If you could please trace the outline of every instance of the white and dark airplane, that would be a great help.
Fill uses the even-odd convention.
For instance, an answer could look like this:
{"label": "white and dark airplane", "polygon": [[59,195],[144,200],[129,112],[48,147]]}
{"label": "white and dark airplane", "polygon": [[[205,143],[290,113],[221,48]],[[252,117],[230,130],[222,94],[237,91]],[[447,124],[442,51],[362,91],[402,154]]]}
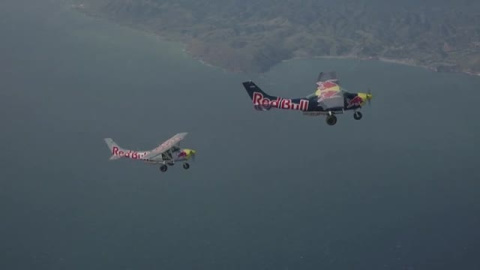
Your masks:
{"label": "white and dark airplane", "polygon": [[272,108],[287,110],[293,110],[302,111],[304,115],[315,116],[322,115],[326,115],[326,121],[328,125],[335,125],[337,121],[336,114],[341,114],[349,110],[354,112],[353,116],[355,120],[360,120],[362,117],[360,110],[366,103],[370,103],[373,96],[370,92],[366,93],[355,93],[347,92],[345,88],[341,87],[335,71],[330,72],[320,72],[316,82],[317,88],[313,94],[300,98],[287,98],[272,96],[266,93],[252,81],[243,82],[243,85],[252,101],[255,109],[262,111],[266,111]]}
{"label": "white and dark airplane", "polygon": [[185,138],[188,133],[184,132],[185,133],[179,133],[162,143],[157,147],[152,150],[144,151],[135,151],[122,148],[110,138],[106,138],[104,139],[112,154],[110,160],[125,158],[144,161],[146,163],[160,166],[160,171],[164,172],[168,170],[168,166],[172,166],[178,162],[183,162],[183,168],[188,170],[190,166],[187,161],[195,158],[196,151],[192,149],[180,148],[179,143]]}

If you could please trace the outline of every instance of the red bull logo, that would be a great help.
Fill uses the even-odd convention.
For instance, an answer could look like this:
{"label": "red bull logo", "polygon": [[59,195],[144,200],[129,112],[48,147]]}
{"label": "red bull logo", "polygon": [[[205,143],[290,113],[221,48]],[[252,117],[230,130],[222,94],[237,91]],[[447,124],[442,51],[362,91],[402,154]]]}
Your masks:
{"label": "red bull logo", "polygon": [[308,109],[309,101],[305,99],[301,99],[299,103],[295,103],[290,99],[286,99],[278,97],[276,100],[271,100],[267,98],[265,98],[262,94],[258,92],[254,92],[253,97],[253,102],[254,106],[266,109],[274,108],[290,110],[296,110],[307,111]]}
{"label": "red bull logo", "polygon": [[178,153],[177,158],[178,159],[180,160],[193,158],[195,155],[196,151],[191,149],[184,149],[179,152],[181,153]]}
{"label": "red bull logo", "polygon": [[337,91],[324,91],[326,92],[321,92],[321,94],[318,100],[318,102],[320,102],[327,99],[331,98],[337,95],[338,95],[339,92]]}
{"label": "red bull logo", "polygon": [[187,157],[187,155],[186,151],[182,151],[178,154],[178,158],[183,158]]}
{"label": "red bull logo", "polygon": [[347,108],[362,106],[360,105],[363,103],[363,99],[359,96],[358,95],[356,96],[348,102]]}
{"label": "red bull logo", "polygon": [[330,88],[337,86],[337,84],[335,82],[331,81],[323,81],[325,82],[321,82],[317,83],[319,89],[322,90]]}

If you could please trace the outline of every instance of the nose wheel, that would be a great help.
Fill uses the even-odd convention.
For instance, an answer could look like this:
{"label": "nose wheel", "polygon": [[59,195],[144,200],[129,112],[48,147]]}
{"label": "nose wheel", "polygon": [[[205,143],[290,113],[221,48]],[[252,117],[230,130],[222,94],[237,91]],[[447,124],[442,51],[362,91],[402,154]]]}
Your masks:
{"label": "nose wheel", "polygon": [[355,112],[354,115],[353,114],[355,120],[360,120],[362,117],[363,116],[361,112]]}
{"label": "nose wheel", "polygon": [[166,172],[168,170],[168,166],[164,164],[165,165],[161,165],[159,169],[160,169],[161,172]]}
{"label": "nose wheel", "polygon": [[188,163],[184,163],[183,166],[184,169],[187,170],[191,167],[190,166]]}
{"label": "nose wheel", "polygon": [[327,124],[332,126],[336,124],[337,120],[336,116],[332,114],[333,115],[328,115],[326,118],[326,120]]}

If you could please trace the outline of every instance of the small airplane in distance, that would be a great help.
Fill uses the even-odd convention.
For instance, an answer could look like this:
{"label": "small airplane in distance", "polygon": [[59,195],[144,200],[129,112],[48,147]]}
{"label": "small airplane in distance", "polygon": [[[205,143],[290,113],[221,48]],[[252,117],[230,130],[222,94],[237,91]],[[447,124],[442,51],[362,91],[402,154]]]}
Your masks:
{"label": "small airplane in distance", "polygon": [[370,101],[373,97],[371,93],[350,93],[341,88],[335,71],[325,73],[320,71],[317,81],[317,90],[311,95],[301,98],[290,99],[272,96],[267,94],[260,89],[254,82],[250,81],[243,82],[243,85],[252,100],[255,109],[263,111],[269,110],[272,108],[303,111],[304,115],[316,116],[321,115],[326,115],[326,121],[328,125],[335,125],[337,121],[336,114],[341,114],[348,110],[354,110],[354,119],[359,120],[362,118],[362,114],[359,110],[366,102],[370,103]]}
{"label": "small airplane in distance", "polygon": [[177,145],[186,137],[187,133],[183,133],[179,133],[164,142],[154,149],[146,151],[135,151],[122,148],[118,145],[110,138],[106,138],[104,139],[112,154],[109,160],[115,160],[121,158],[126,158],[143,161],[149,164],[160,165],[160,172],[167,172],[168,166],[166,165],[172,166],[177,162],[183,162],[183,168],[188,170],[190,166],[187,161],[195,158],[196,151],[192,149],[182,149]]}

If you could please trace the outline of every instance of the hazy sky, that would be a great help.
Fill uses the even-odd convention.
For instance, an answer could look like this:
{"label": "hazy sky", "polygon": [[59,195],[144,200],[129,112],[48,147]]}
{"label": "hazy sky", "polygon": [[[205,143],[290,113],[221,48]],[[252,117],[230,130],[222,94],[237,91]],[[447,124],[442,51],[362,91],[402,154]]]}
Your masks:
{"label": "hazy sky", "polygon": [[[480,251],[478,160],[480,126],[477,115],[480,81],[477,77],[455,74],[433,73],[422,69],[375,62],[328,60],[286,61],[262,76],[228,73],[202,64],[185,55],[178,44],[163,43],[154,37],[74,13],[58,1],[43,2],[6,0],[0,3],[0,144],[2,169],[0,173],[0,269],[382,269],[475,269],[480,267],[477,255]],[[336,126],[328,127],[323,118],[306,117],[294,112],[272,111],[265,113],[255,111],[240,82],[251,78],[267,92],[292,97],[307,95],[313,91],[316,75],[323,70],[336,70],[344,86],[351,91],[373,88],[373,105],[364,109],[362,121],[355,121],[351,114],[340,115]],[[183,131],[191,132],[182,146],[198,149],[197,159],[188,172],[177,166],[162,175],[156,167],[123,160],[111,162],[102,138],[111,137],[126,148],[149,149],[174,134]]]}

